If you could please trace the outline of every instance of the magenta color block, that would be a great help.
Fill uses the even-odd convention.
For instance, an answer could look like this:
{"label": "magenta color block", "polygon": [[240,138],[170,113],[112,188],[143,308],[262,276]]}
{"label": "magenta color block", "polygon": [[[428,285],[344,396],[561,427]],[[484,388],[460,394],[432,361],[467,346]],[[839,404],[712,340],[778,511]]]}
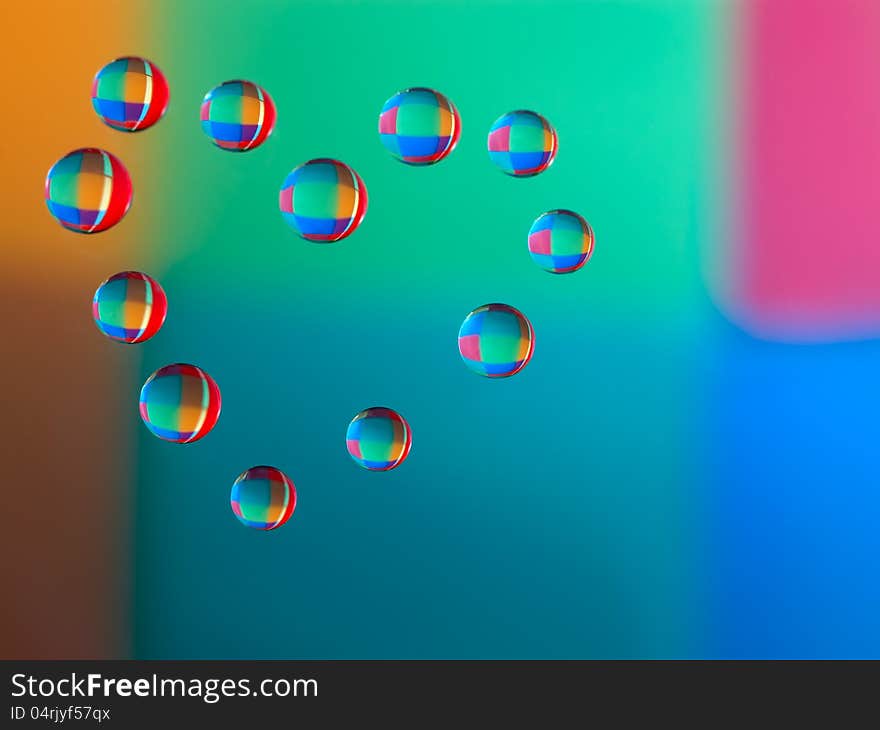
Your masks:
{"label": "magenta color block", "polygon": [[551,254],[551,247],[552,229],[544,229],[531,234],[528,239],[529,249],[532,253],[542,254]]}
{"label": "magenta color block", "polygon": [[281,190],[279,196],[279,204],[280,208],[283,212],[292,213],[293,211],[293,195],[295,186],[291,185],[290,187]]}
{"label": "magenta color block", "polygon": [[490,133],[488,141],[488,147],[490,151],[500,151],[504,152],[509,151],[509,146],[510,126],[505,126]]}
{"label": "magenta color block", "polygon": [[477,361],[480,361],[481,357],[480,350],[480,335],[472,334],[470,335],[466,335],[459,338],[459,348],[461,353],[465,358]]}
{"label": "magenta color block", "polygon": [[384,112],[380,115],[379,132],[383,134],[396,134],[396,120],[399,107],[394,107],[386,112]]}
{"label": "magenta color block", "polygon": [[745,49],[741,88],[739,199],[742,209],[729,236],[726,269],[734,268],[735,278],[726,287],[727,302],[743,325],[761,335],[784,339],[825,340],[880,333],[880,156],[880,65],[878,53],[880,3],[875,0],[772,0],[750,0],[742,6]]}
{"label": "magenta color block", "polygon": [[359,441],[347,439],[346,444],[350,454],[358,458],[363,458],[361,453]]}

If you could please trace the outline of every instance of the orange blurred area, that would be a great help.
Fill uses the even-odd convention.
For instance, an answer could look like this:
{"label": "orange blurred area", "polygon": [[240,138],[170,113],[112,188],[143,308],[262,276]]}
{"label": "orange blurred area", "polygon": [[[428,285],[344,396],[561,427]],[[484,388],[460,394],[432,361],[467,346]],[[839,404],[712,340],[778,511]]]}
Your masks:
{"label": "orange blurred area", "polygon": [[[67,277],[86,275],[85,281],[94,288],[109,268],[124,266],[137,256],[137,233],[146,219],[136,182],[143,177],[148,151],[139,135],[120,133],[104,125],[92,109],[90,99],[91,82],[98,69],[117,56],[137,52],[140,45],[134,29],[140,27],[140,10],[134,3],[57,2],[18,4],[9,12],[15,32],[7,34],[0,51],[5,68],[13,70],[7,77],[8,98],[16,100],[16,106],[3,115],[0,148],[4,168],[3,199],[7,212],[3,226],[4,276],[38,269],[65,273]],[[128,168],[135,185],[135,202],[122,224],[98,236],[72,236],[61,228],[47,211],[42,195],[46,172],[57,159],[74,149],[88,146],[101,147],[117,155]]]}
{"label": "orange blurred area", "polygon": [[135,207],[115,229],[89,237],[65,231],[50,215],[43,200],[43,179],[56,158],[84,145],[103,147],[121,157],[135,181],[142,175],[147,156],[130,138],[103,125],[90,106],[90,85],[95,72],[114,57],[139,52],[135,29],[143,33],[140,12],[132,3],[56,2],[9,3],[4,9],[6,31],[0,53],[6,73],[6,99],[15,102],[2,114],[0,145],[4,174],[2,183],[3,218],[0,308],[5,313],[0,420],[4,522],[0,543],[4,555],[0,576],[4,590],[0,628],[0,658],[98,658],[127,656],[128,537],[129,467],[124,409],[130,405],[137,354],[100,337],[91,321],[90,301],[98,283],[116,271],[144,264],[137,246],[144,220]]}

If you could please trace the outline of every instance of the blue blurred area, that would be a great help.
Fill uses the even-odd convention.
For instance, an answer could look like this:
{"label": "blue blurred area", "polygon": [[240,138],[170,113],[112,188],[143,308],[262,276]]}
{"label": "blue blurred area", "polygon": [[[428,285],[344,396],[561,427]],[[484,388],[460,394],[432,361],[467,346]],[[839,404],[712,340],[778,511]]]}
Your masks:
{"label": "blue blurred area", "polygon": [[708,391],[702,406],[705,426],[700,453],[705,454],[704,493],[708,496],[706,581],[712,595],[709,655],[724,657],[837,657],[864,658],[880,656],[880,583],[876,575],[880,549],[880,459],[878,455],[880,399],[880,342],[798,346],[756,340],[720,321],[706,353]]}

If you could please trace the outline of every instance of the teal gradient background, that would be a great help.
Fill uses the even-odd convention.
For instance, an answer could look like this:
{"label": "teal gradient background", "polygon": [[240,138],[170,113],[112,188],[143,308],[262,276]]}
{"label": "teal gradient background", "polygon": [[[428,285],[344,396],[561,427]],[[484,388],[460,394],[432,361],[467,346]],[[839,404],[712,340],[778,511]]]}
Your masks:
{"label": "teal gradient background", "polygon": [[[708,368],[702,346],[714,313],[702,283],[700,246],[717,229],[721,189],[715,156],[721,130],[725,4],[673,0],[625,3],[260,2],[222,13],[211,2],[160,3],[143,54],[156,60],[173,84],[169,114],[149,135],[160,208],[153,211],[152,248],[138,264],[160,279],[170,301],[166,327],[142,348],[141,377],[170,362],[193,362],[214,376],[223,393],[223,411],[215,431],[198,443],[177,448],[139,430],[133,569],[134,655],[140,657],[209,658],[683,657],[700,654],[705,641],[704,482],[700,478],[700,383]],[[325,155],[352,164],[367,184],[371,201],[362,227],[348,239],[330,246],[306,243],[283,224],[277,203],[278,188],[291,167]],[[452,99],[462,115],[462,140],[449,158],[433,168],[412,168],[396,162],[380,145],[376,128],[380,106],[394,92],[413,85],[434,87]],[[534,359],[509,381],[475,377],[459,360],[455,335],[469,310],[493,300],[512,304],[528,315],[537,333]],[[278,126],[264,147],[240,156],[214,149],[197,124],[200,99],[214,84],[240,77],[264,85],[278,105]],[[502,175],[488,160],[485,135],[497,116],[521,107],[545,114],[559,133],[559,156],[547,173],[524,181]],[[243,529],[229,509],[229,489],[240,471],[263,462],[283,469],[298,486],[298,508],[288,525],[272,534]],[[595,256],[578,274],[554,277],[533,265],[525,239],[534,218],[555,207],[584,214],[596,232]],[[351,416],[375,404],[399,409],[414,429],[412,454],[392,473],[367,473],[347,456],[343,437]]]}

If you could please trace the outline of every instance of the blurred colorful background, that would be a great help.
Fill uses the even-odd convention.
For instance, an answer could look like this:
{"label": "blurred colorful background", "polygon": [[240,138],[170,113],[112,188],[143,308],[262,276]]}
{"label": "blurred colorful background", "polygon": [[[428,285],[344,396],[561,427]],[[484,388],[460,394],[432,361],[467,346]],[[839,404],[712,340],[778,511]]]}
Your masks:
{"label": "blurred colorful background", "polygon": [[[877,657],[880,653],[878,378],[880,363],[880,6],[871,0],[427,1],[261,0],[227,13],[205,0],[141,3],[54,2],[11,10],[16,29],[1,49],[14,105],[4,117],[3,370],[0,418],[4,497],[1,647],[5,658],[672,658]],[[124,160],[135,186],[133,209],[117,227],[96,236],[78,236],[57,226],[42,202],[43,177],[56,158],[82,145],[104,147]],[[325,155],[352,164],[369,187],[370,206],[361,229],[336,245],[307,244],[286,227],[277,208],[278,189],[291,167]],[[151,371],[174,361],[198,363],[217,380],[224,399],[215,431],[197,443],[176,446],[156,439],[139,423],[137,390]],[[432,168],[405,167],[384,151],[375,129],[383,101],[406,86],[432,86],[450,97],[462,115],[462,140],[450,157]],[[124,134],[100,124],[88,97],[93,74],[110,59],[134,53],[152,59],[168,77],[172,97],[164,120],[140,134]],[[537,332],[534,360],[510,380],[482,380],[463,367],[456,348],[457,329],[470,309],[498,300],[526,312]],[[102,337],[91,320],[91,295],[103,278],[129,268],[157,277],[169,297],[169,320],[153,340],[128,347]],[[240,156],[214,148],[199,127],[199,102],[216,83],[239,77],[270,91],[279,110],[275,133],[262,147]],[[520,107],[544,113],[559,133],[559,155],[550,170],[530,180],[505,177],[487,160],[486,133],[497,116]],[[282,468],[298,486],[297,510],[288,525],[268,534],[242,527],[229,508],[231,482],[246,468],[264,462]],[[583,270],[567,276],[547,275],[529,258],[525,235],[536,216],[557,207],[584,215],[596,231],[596,252]],[[412,454],[391,473],[364,472],[345,453],[345,428],[356,412],[379,404],[401,411],[413,429]]]}

